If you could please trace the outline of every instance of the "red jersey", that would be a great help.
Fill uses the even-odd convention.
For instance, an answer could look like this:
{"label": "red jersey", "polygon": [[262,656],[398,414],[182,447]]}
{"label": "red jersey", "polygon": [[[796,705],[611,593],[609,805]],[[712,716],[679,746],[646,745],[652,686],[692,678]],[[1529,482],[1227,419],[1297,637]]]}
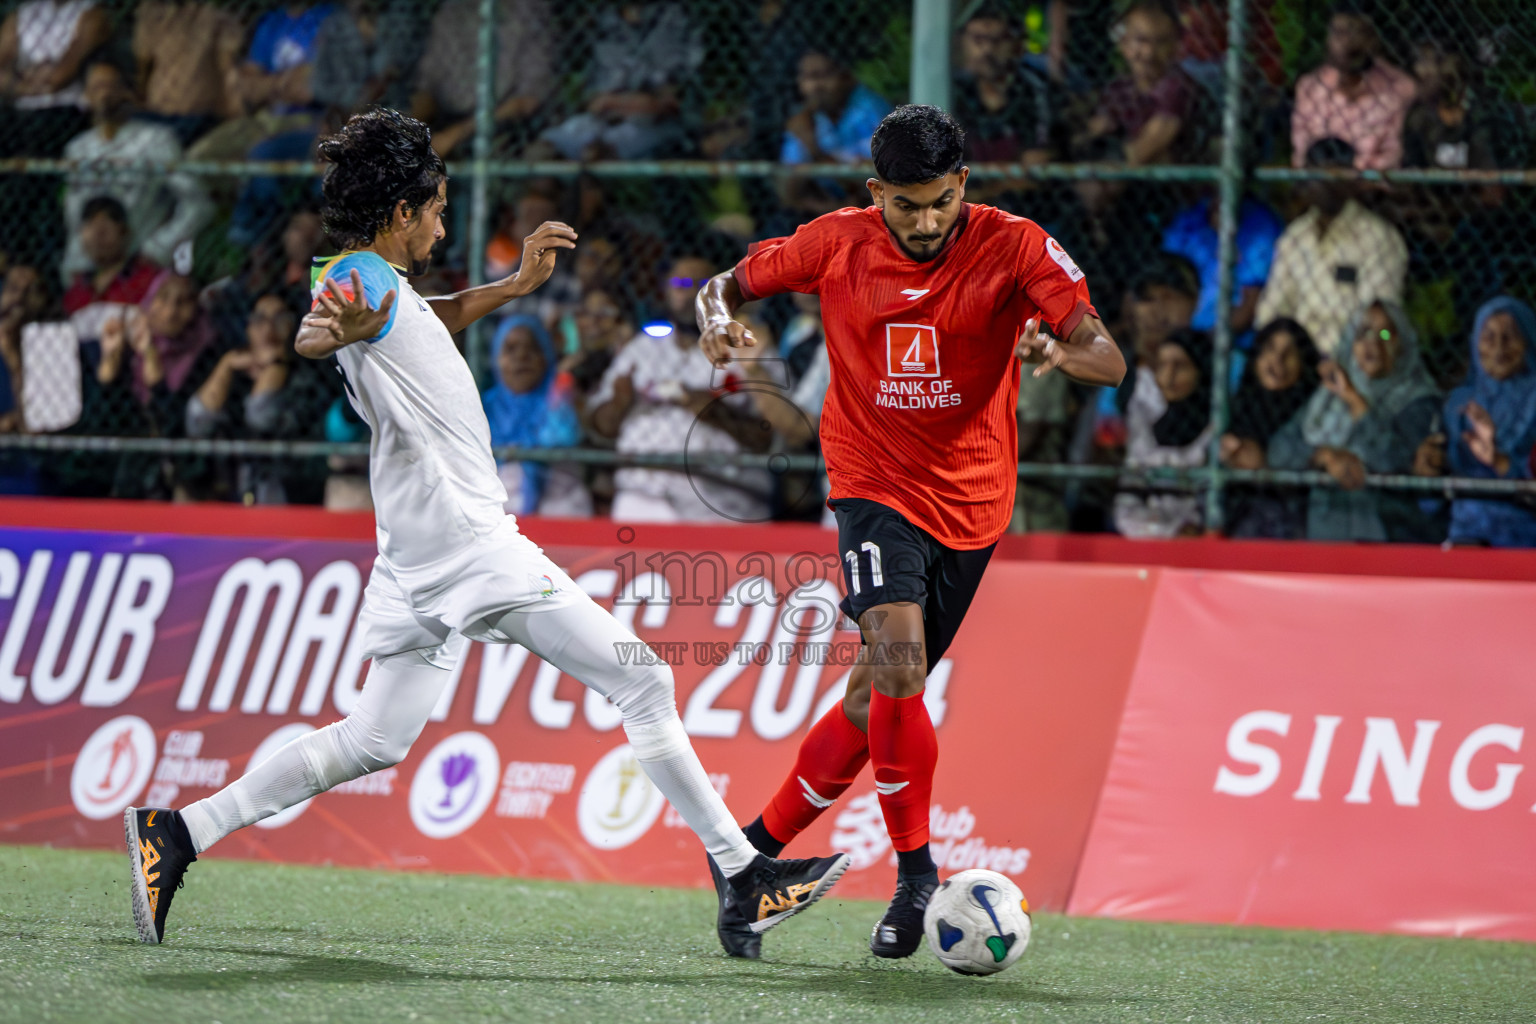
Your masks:
{"label": "red jersey", "polygon": [[1066,339],[1086,315],[1096,315],[1081,271],[1057,242],[1033,222],[987,206],[964,204],[954,234],[935,260],[920,263],[904,253],[877,208],[846,209],[819,217],[790,236],[763,242],[735,267],[734,277],[748,301],[787,291],[819,294],[832,377],[819,428],[833,498],[863,498],[889,505],[951,549],[980,549],[998,540],[1011,520],[1017,476],[1018,452],[1016,410],[1021,363],[1013,353],[1026,321],[1038,315],[1052,335]]}
{"label": "red jersey", "polygon": [[130,259],[117,276],[110,280],[102,292],[96,292],[92,272],[78,273],[63,297],[63,309],[66,316],[71,315],[91,304],[99,302],[139,305],[162,272],[160,268],[143,257],[135,256]]}

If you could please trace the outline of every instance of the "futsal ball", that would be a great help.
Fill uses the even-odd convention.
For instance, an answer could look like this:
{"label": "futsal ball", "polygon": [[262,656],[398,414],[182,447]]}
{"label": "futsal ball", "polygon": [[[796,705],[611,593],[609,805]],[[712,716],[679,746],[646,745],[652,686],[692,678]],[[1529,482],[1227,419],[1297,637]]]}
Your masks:
{"label": "futsal ball", "polygon": [[969,869],[958,872],[942,882],[929,901],[924,917],[924,926],[929,947],[944,965],[959,973],[969,975],[990,975],[1006,969],[1020,958],[1028,945],[1031,934],[1031,918],[1027,902],[1018,886],[1002,874],[985,869]]}

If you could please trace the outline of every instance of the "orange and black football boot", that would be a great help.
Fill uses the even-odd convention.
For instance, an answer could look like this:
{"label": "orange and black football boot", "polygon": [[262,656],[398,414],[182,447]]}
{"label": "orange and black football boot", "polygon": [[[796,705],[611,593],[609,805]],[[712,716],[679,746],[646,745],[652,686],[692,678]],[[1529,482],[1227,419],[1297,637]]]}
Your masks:
{"label": "orange and black football boot", "polygon": [[773,859],[759,854],[743,872],[726,879],[726,885],[736,909],[752,934],[759,935],[813,904],[832,888],[848,868],[852,858],[845,854],[809,859]]}
{"label": "orange and black football boot", "polygon": [[717,935],[724,950],[732,957],[757,960],[761,954],[761,940],[759,935],[751,930],[747,919],[738,907],[733,889],[712,856],[706,853],[712,880],[715,886],[718,906],[717,917]]}
{"label": "orange and black football boot", "polygon": [[175,892],[181,885],[188,866],[197,859],[193,843],[179,812],[165,808],[128,808],[124,815],[125,836],[131,863],[131,888],[133,912],[141,942],[158,945],[163,939],[166,918]]}

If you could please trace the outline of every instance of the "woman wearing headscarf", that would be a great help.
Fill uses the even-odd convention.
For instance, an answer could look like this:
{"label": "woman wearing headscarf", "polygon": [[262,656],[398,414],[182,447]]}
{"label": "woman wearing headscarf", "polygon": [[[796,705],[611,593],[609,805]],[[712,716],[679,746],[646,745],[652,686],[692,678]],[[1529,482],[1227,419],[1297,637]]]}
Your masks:
{"label": "woman wearing headscarf", "polygon": [[[1307,329],[1291,318],[1277,318],[1260,330],[1232,404],[1229,428],[1220,441],[1221,464],[1238,469],[1263,469],[1268,466],[1266,454],[1270,440],[1305,404],[1318,389],[1320,355]],[[1227,533],[1236,538],[1302,539],[1306,531],[1306,504],[1300,495],[1254,485],[1235,485],[1228,490]]]}
{"label": "woman wearing headscarf", "polygon": [[1410,473],[1419,446],[1436,429],[1440,403],[1436,388],[1421,362],[1417,334],[1404,311],[1398,304],[1381,299],[1359,310],[1344,331],[1337,361],[1326,361],[1319,367],[1322,386],[1302,408],[1269,442],[1268,465],[1280,469],[1321,469],[1337,480],[1339,487],[1315,487],[1310,490],[1307,511],[1307,537],[1313,540],[1434,542],[1443,537],[1443,529],[1411,493],[1364,490],[1365,473]]}
{"label": "woman wearing headscarf", "polygon": [[[1453,476],[1529,480],[1532,449],[1536,442],[1536,313],[1525,303],[1503,295],[1484,304],[1477,314],[1469,340],[1471,355],[1468,381],[1453,391],[1444,406],[1448,462]],[[1494,497],[1466,496],[1453,500],[1449,538],[1454,543],[1485,544],[1496,547],[1536,547],[1536,511],[1522,503]]]}
{"label": "woman wearing headscarf", "polygon": [[[1156,387],[1145,386],[1147,381],[1139,380],[1126,411],[1127,449],[1125,468],[1193,467],[1205,464],[1211,437],[1211,342],[1206,334],[1188,329],[1176,330],[1160,343],[1151,372]],[[1188,491],[1122,490],[1114,500],[1114,522],[1124,536],[1139,538],[1164,538],[1199,534],[1203,523],[1200,497]]]}
{"label": "woman wearing headscarf", "polygon": [[[215,329],[209,317],[200,309],[197,284],[189,277],[166,270],[155,279],[139,306],[143,314],[106,321],[102,331],[102,360],[97,378],[105,388],[125,383],[135,405],[145,412],[154,433],[164,436],[179,432],[185,401],[213,368]],[[126,375],[118,380],[126,362]]]}
{"label": "woman wearing headscarf", "polygon": [[[191,278],[167,270],[155,279],[138,309],[102,323],[100,357],[94,373],[85,373],[82,421],[75,428],[82,433],[127,436],[182,436],[186,401],[208,376],[217,360],[213,343],[216,333],[210,318],[200,309],[197,285]],[[177,473],[187,470],[188,460],[132,454],[114,458],[112,467],[99,457],[87,456],[80,466],[59,466],[59,477],[96,476],[113,497],[171,497]]]}
{"label": "woman wearing headscarf", "polygon": [[[582,434],[573,399],[574,384],[569,373],[558,373],[553,341],[539,318],[521,313],[504,318],[490,346],[495,382],[481,396],[490,429],[492,446],[567,447],[579,444]],[[527,461],[498,462],[499,473],[508,491],[508,511],[515,514],[591,515],[591,500],[578,468]]]}

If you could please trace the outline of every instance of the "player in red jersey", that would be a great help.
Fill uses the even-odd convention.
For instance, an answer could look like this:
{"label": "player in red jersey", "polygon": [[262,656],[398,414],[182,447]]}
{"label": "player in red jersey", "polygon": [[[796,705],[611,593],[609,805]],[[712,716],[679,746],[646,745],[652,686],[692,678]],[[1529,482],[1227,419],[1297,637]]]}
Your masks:
{"label": "player in red jersey", "polygon": [[[877,957],[908,957],[921,941],[923,911],[939,879],[929,849],[929,806],[938,741],[923,700],[925,677],[953,639],[1013,508],[1017,471],[1016,405],[1021,361],[1093,385],[1118,386],[1126,370],[1123,358],[1091,303],[1083,274],[1061,246],[1034,222],[964,200],[963,132],[954,120],[937,107],[908,104],[888,114],[872,137],[876,176],[867,182],[874,206],[833,212],[799,228],[793,236],[760,242],[735,268],[712,279],[696,301],[702,350],[719,366],[756,342],[733,315],[742,304],[784,291],[819,294],[832,378],[819,425],[845,578],[843,609],[860,627],[864,644],[844,699],[812,727],[785,782],[746,834],[760,850],[772,857],[847,789],[867,761],[873,763],[877,793],[899,863],[896,895],[871,935],[870,948]],[[761,945],[722,897],[718,934],[728,953],[752,959]]]}

